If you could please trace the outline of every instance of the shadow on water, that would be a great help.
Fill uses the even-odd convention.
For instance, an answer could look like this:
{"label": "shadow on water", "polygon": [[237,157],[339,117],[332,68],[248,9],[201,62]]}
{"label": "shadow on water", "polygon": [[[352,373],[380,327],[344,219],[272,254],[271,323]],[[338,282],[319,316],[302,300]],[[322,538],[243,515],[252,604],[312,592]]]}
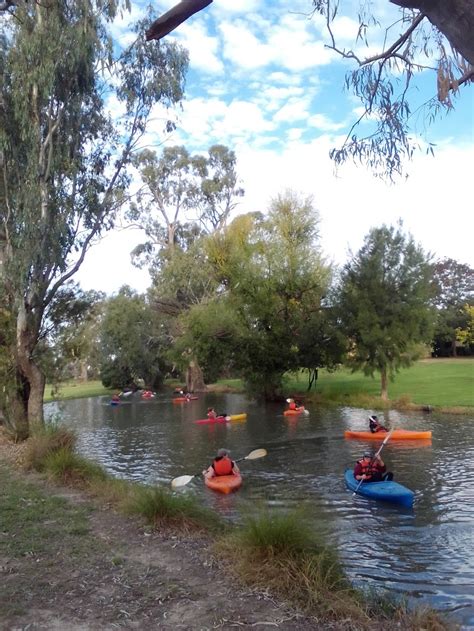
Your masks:
{"label": "shadow on water", "polygon": [[[415,492],[415,507],[410,510],[352,495],[345,487],[342,473],[368,449],[375,453],[380,442],[344,439],[344,429],[367,429],[368,411],[351,408],[323,409],[309,406],[310,416],[284,417],[281,406],[251,403],[241,394],[210,395],[184,404],[172,404],[170,396],[160,395],[152,400],[143,400],[137,395],[117,406],[111,406],[108,398],[100,397],[47,404],[46,413],[50,416],[57,414],[78,433],[80,452],[99,463],[115,476],[136,481],[168,484],[175,476],[198,473],[209,463],[219,447],[227,447],[235,458],[243,457],[255,448],[264,447],[269,451],[265,459],[240,463],[245,483],[238,493],[223,496],[206,489],[198,476],[183,491],[195,495],[226,518],[235,521],[256,506],[265,505],[276,511],[305,505],[316,527],[337,545],[348,575],[359,585],[374,584],[391,591],[404,592],[441,610],[454,611],[457,619],[467,625],[474,624],[474,419],[458,416],[390,411],[383,420],[397,428],[433,430],[433,441],[389,441],[383,451],[384,459],[397,480]],[[208,405],[228,414],[247,412],[246,422],[197,426],[193,421],[205,417]]]}

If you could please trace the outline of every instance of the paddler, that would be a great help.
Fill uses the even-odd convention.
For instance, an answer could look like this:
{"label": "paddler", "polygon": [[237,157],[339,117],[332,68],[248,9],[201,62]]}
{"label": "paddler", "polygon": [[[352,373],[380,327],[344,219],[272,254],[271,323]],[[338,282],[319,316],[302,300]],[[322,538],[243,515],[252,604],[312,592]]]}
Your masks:
{"label": "paddler", "polygon": [[382,431],[387,432],[388,430],[386,427],[382,426],[378,420],[378,417],[375,415],[371,415],[369,418],[369,426],[370,432],[375,433]]}
{"label": "paddler", "polygon": [[205,478],[212,478],[217,476],[232,475],[236,475],[239,473],[239,469],[236,463],[231,460],[229,451],[224,448],[220,448],[217,452],[217,454],[212,463],[207,470],[203,470],[203,474]]}
{"label": "paddler", "polygon": [[378,453],[374,458],[370,452],[365,452],[360,460],[356,462],[354,469],[354,478],[359,481],[370,482],[391,481],[393,478],[393,473],[388,472],[385,464]]}

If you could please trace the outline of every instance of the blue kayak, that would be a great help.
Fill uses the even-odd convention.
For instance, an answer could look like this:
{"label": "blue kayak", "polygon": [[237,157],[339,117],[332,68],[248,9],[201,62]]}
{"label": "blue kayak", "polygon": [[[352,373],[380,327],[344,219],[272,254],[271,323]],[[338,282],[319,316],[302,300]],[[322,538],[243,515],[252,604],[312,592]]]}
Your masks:
{"label": "blue kayak", "polygon": [[358,488],[359,481],[354,478],[353,470],[347,469],[345,472],[345,480],[347,485],[350,490],[355,491],[359,494],[372,499],[386,501],[399,504],[409,508],[413,507],[414,496],[414,492],[400,484],[394,481],[370,482],[362,482]]}

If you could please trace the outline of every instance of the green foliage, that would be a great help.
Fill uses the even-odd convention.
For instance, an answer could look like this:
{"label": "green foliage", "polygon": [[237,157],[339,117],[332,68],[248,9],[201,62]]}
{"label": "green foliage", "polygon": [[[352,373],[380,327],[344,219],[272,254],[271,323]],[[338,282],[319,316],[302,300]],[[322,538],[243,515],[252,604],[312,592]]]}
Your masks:
{"label": "green foliage", "polygon": [[392,379],[400,367],[410,365],[417,356],[420,343],[430,341],[435,313],[431,306],[432,299],[431,268],[427,257],[410,236],[405,236],[400,228],[383,227],[370,230],[361,249],[344,267],[342,273],[339,303],[341,323],[350,341],[348,363],[356,370],[362,370],[365,374],[373,376],[375,372],[380,372],[382,380],[382,397],[386,397],[387,375]]}
{"label": "green foliage", "polygon": [[100,335],[101,341],[101,376],[104,386],[109,387],[121,388],[139,380],[143,381],[147,387],[155,389],[162,383],[164,377],[165,363],[163,358],[167,347],[167,342],[164,338],[160,319],[144,298],[127,287],[122,287],[117,296],[108,299],[104,304]]}
{"label": "green foliage", "polygon": [[[331,277],[331,271],[321,258],[317,245],[318,233],[317,228],[318,216],[311,198],[303,199],[290,190],[273,200],[267,218],[257,213],[237,218],[227,229],[216,234],[208,241],[207,250],[216,276],[224,290],[214,298],[219,305],[220,319],[233,325],[221,335],[215,336],[209,342],[218,358],[220,349],[224,348],[233,368],[244,377],[250,392],[272,398],[281,391],[281,380],[286,371],[295,369],[303,365],[312,366],[321,359],[308,343],[311,339],[313,347],[325,342],[321,338],[321,331],[329,332],[329,323],[321,308]],[[194,334],[209,340],[209,330],[195,328]],[[211,313],[216,307],[209,305],[209,322],[213,320]],[[221,315],[226,311],[230,314],[226,319]]]}
{"label": "green foliage", "polygon": [[[474,302],[474,269],[467,265],[458,262],[452,259],[444,259],[436,262],[434,266],[434,280],[436,292],[435,301],[437,309],[437,318],[433,344],[434,352],[436,356],[456,355],[457,351],[458,331],[469,329],[469,305]],[[471,351],[469,344],[465,344],[461,351],[469,355]]]}

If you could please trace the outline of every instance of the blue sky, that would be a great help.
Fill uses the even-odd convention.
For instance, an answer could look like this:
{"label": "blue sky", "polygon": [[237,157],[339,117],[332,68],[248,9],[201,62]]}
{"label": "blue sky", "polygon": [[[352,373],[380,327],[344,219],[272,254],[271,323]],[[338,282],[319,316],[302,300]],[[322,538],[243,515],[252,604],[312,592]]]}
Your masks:
{"label": "blue sky", "polygon": [[[246,192],[237,212],[266,209],[271,198],[287,188],[312,195],[320,214],[321,247],[327,258],[340,265],[347,260],[349,250],[357,251],[370,228],[402,219],[405,227],[425,249],[439,258],[450,257],[474,267],[472,197],[469,193],[474,161],[474,86],[462,89],[454,111],[441,115],[434,125],[428,127],[421,111],[413,116],[413,131],[422,144],[427,140],[437,144],[434,158],[421,152],[405,167],[410,176],[391,185],[374,178],[367,167],[347,164],[335,171],[328,155],[330,149],[339,144],[358,115],[360,105],[351,93],[344,91],[344,76],[350,65],[324,46],[328,39],[321,16],[310,17],[312,0],[215,0],[168,36],[189,49],[190,63],[183,109],[177,115],[177,131],[165,140],[168,145],[183,144],[192,152],[204,152],[214,143],[225,144],[237,153],[239,175]],[[148,274],[130,267],[128,253],[140,240],[139,233],[128,230],[110,235],[90,252],[77,279],[83,287],[114,292],[125,282],[142,291],[148,286]],[[353,40],[358,26],[353,14],[343,12],[358,6],[358,0],[343,0],[334,29],[339,45],[357,49],[362,57],[378,51],[383,32],[375,32],[370,48],[364,50]],[[411,91],[412,102],[421,105],[436,93],[436,75],[426,70],[418,78]],[[397,9],[386,0],[377,0],[372,3],[382,24],[392,23],[399,15]],[[129,15],[115,24],[114,35],[119,45],[126,46],[133,41]],[[161,126],[162,112],[157,108],[147,141],[159,151],[163,141]],[[159,15],[175,4],[177,0],[167,0],[155,4]],[[145,3],[132,1],[134,17],[141,13]]]}

